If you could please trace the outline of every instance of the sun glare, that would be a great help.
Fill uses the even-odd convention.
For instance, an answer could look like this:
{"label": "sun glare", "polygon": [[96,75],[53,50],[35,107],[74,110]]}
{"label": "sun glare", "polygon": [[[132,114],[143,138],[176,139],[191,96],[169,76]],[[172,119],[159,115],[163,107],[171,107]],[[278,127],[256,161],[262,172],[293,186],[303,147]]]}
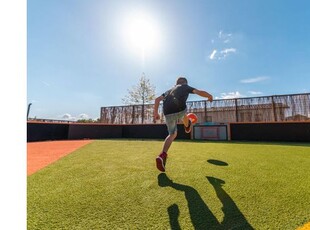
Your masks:
{"label": "sun glare", "polygon": [[124,31],[124,35],[129,47],[143,57],[147,55],[152,55],[159,48],[160,40],[160,35],[157,23],[153,20],[151,16],[140,12],[136,12],[128,17],[125,22]]}

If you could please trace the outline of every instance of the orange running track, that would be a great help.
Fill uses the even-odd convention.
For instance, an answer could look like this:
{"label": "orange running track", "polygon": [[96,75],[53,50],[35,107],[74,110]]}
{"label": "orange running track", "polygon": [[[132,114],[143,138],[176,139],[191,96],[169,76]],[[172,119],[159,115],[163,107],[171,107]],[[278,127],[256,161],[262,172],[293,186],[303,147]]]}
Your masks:
{"label": "orange running track", "polygon": [[33,142],[27,143],[27,176],[28,176],[34,173],[52,163],[56,161],[83,146],[92,142],[92,140],[73,140],[71,141],[51,141],[37,142]]}

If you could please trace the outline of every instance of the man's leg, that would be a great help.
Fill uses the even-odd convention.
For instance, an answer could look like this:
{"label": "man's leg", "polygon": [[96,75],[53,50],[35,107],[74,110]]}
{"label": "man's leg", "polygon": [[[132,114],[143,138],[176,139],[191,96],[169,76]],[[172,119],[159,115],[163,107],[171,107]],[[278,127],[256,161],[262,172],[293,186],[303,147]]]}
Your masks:
{"label": "man's leg", "polygon": [[166,138],[163,145],[162,151],[158,157],[156,159],[156,165],[159,170],[163,172],[165,172],[165,168],[167,156],[167,153],[172,143],[176,137],[177,135],[177,125],[178,119],[182,118],[183,115],[185,111],[183,113],[183,111],[180,113],[170,114],[165,116],[166,123],[169,135]]}
{"label": "man's leg", "polygon": [[165,168],[167,156],[167,153],[172,143],[176,137],[177,136],[177,132],[174,133],[167,136],[164,142],[162,151],[160,155],[156,158],[156,165],[159,170],[163,172],[165,172]]}
{"label": "man's leg", "polygon": [[187,127],[190,120],[188,118],[186,113],[183,118],[182,118],[184,126]]}
{"label": "man's leg", "polygon": [[166,152],[167,153],[172,143],[176,137],[177,136],[177,132],[174,133],[167,136],[164,142],[163,148],[163,152]]}

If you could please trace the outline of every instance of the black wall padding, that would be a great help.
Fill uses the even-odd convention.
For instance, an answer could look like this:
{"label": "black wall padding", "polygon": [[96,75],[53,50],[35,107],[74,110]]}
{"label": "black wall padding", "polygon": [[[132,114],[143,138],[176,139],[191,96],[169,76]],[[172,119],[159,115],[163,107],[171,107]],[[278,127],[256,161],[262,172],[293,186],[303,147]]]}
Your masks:
{"label": "black wall padding", "polygon": [[[33,141],[56,140],[65,140],[88,139],[93,139],[116,138],[138,138],[161,139],[165,139],[168,134],[166,124],[133,125],[117,125],[95,124],[73,124],[39,123],[35,123],[27,122],[27,141],[29,142]],[[177,139],[190,139],[190,134],[185,133],[183,125],[178,125],[178,134]]]}
{"label": "black wall padding", "polygon": [[230,124],[231,136],[231,140],[235,140],[258,141],[283,141],[306,142],[310,142],[310,125],[309,121],[304,123],[247,123],[249,124],[244,123],[240,124],[236,123]]}
{"label": "black wall padding", "polygon": [[[122,126],[123,128],[123,133],[122,137],[125,138],[147,138],[160,139],[164,139],[166,138],[168,134],[167,127],[165,124],[156,124],[152,125],[126,125]],[[190,134],[185,133],[183,125],[178,125],[178,132],[177,139],[190,139]]]}
{"label": "black wall padding", "polygon": [[[56,140],[92,139],[117,138],[139,138],[164,139],[168,134],[166,125],[162,124],[136,125],[114,125],[96,124],[48,123],[35,123],[27,122],[27,142],[37,141]],[[260,141],[285,141],[310,142],[310,122],[299,122],[295,123],[231,123],[230,126],[231,140]],[[178,134],[177,139],[190,139],[190,134],[185,133],[183,125],[178,125]]]}
{"label": "black wall padding", "polygon": [[72,140],[75,139],[94,139],[113,138],[121,138],[122,136],[122,126],[116,125],[112,125],[84,124],[70,124],[69,129],[68,139]]}
{"label": "black wall padding", "polygon": [[67,140],[68,138],[68,134],[69,124],[45,123],[27,123],[27,142],[37,141],[56,140]]}

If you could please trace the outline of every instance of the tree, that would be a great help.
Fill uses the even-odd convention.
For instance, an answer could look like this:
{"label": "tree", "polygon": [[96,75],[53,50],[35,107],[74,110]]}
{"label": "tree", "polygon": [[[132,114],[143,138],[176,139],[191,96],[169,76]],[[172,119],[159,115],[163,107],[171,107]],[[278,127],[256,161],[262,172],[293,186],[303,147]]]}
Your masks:
{"label": "tree", "polygon": [[128,95],[124,96],[126,97],[122,99],[123,103],[127,105],[138,104],[143,104],[141,105],[147,104],[151,102],[155,99],[155,86],[151,85],[150,80],[146,78],[145,74],[143,72],[142,75],[140,79],[138,84],[132,87],[133,88],[128,90]]}
{"label": "tree", "polygon": [[99,123],[100,122],[100,118],[95,119],[97,120],[93,119],[89,118],[91,119],[80,119],[76,121],[79,123]]}
{"label": "tree", "polygon": [[[151,84],[149,78],[148,80],[143,72],[142,75],[137,85],[128,90],[128,95],[127,95],[122,99],[123,103],[127,105],[142,104],[142,115],[141,113],[142,124],[144,121],[144,105],[149,103],[153,101],[155,98],[155,88],[156,87]],[[134,113],[133,111],[133,115],[134,117]]]}

